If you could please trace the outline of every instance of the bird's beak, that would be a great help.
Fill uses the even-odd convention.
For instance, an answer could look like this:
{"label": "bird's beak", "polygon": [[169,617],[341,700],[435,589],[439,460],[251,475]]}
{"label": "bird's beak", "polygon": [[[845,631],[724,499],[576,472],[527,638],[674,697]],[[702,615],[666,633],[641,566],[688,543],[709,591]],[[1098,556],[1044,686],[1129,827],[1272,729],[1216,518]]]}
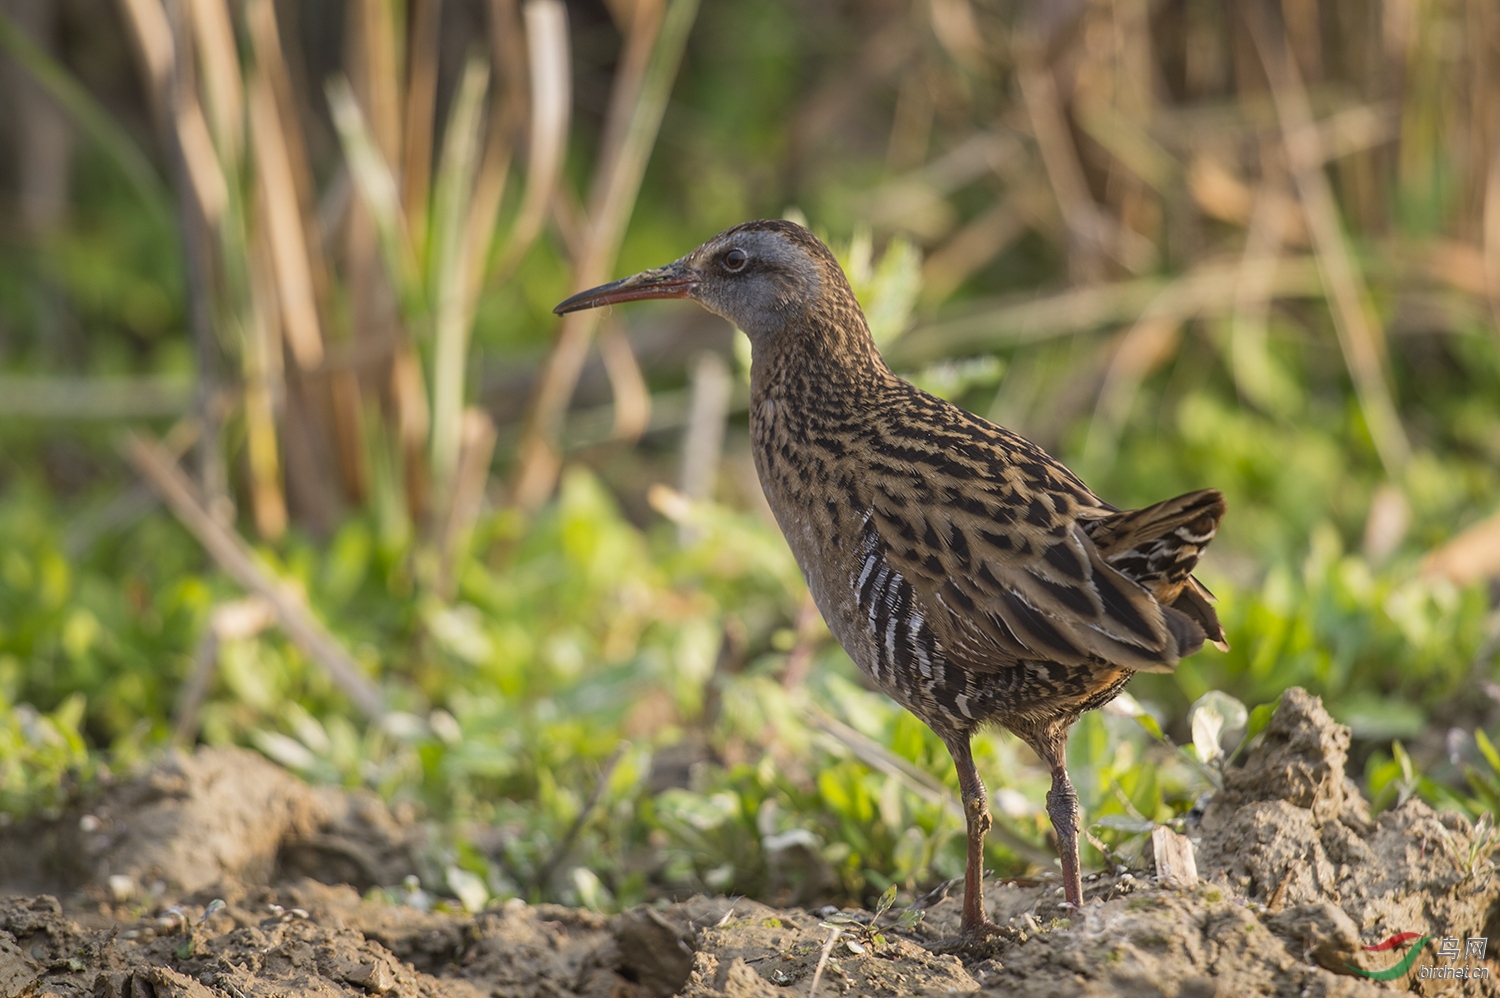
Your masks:
{"label": "bird's beak", "polygon": [[565,300],[554,308],[554,313],[560,315],[591,308],[645,299],[691,298],[699,283],[699,275],[684,263],[677,262],[581,292]]}

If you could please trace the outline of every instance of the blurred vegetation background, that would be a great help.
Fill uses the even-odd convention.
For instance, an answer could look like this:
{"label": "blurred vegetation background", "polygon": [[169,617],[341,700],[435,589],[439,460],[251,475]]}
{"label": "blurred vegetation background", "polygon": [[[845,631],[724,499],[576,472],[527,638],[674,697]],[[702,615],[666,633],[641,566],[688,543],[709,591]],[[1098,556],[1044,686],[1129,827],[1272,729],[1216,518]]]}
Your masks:
{"label": "blurred vegetation background", "polygon": [[[1087,865],[1133,858],[1155,822],[1181,822],[1287,685],[1306,685],[1355,733],[1354,774],[1380,807],[1417,793],[1476,818],[1500,804],[1500,257],[1500,8],[1488,0],[846,0],[700,5],[696,0],[3,0],[0,24],[0,822],[35,813],[178,745],[246,743],[301,773],[415,804],[434,828],[426,887],[471,907],[508,895],[606,908],[706,889],[802,903],[872,900],[891,885],[913,896],[963,871],[963,822],[948,756],[924,726],[866,687],[821,623],[758,491],[745,437],[748,348],[722,321],[686,304],[551,317],[567,293],[674,258],[736,221],[784,213],[811,225],[840,253],[892,366],[921,385],[1038,440],[1120,507],[1216,485],[1231,509],[1200,575],[1219,596],[1233,651],[1206,651],[1079,723],[1068,751],[1090,829]],[[1008,876],[1047,866],[1046,773],[1016,739],[996,732],[975,747],[997,816],[989,864]]]}

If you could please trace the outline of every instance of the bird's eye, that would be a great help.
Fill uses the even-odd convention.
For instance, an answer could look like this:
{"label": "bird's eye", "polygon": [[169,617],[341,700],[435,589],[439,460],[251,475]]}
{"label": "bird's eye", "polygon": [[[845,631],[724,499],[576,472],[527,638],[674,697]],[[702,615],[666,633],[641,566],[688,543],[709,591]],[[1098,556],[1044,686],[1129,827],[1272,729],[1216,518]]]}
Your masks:
{"label": "bird's eye", "polygon": [[736,248],[732,248],[723,256],[723,264],[726,270],[730,272],[737,272],[743,269],[748,261],[748,256],[743,250]]}

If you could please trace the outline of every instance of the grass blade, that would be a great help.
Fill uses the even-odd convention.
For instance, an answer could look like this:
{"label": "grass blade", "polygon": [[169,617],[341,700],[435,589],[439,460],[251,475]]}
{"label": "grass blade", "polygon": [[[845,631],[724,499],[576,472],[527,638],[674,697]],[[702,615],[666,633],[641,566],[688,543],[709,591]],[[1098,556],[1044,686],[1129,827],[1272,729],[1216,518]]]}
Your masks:
{"label": "grass blade", "polygon": [[459,457],[467,348],[472,314],[470,269],[474,266],[466,223],[479,155],[481,124],[490,71],[484,61],[476,56],[468,61],[451,111],[440,160],[432,224],[433,266],[429,284],[435,290],[433,398],[431,460],[434,494],[451,502],[451,488]]}
{"label": "grass blade", "polygon": [[422,294],[419,269],[402,210],[396,181],[388,163],[377,147],[347,79],[336,77],[327,84],[327,94],[333,119],[356,187],[374,219],[381,249],[389,273],[410,313],[415,310],[414,303]]}

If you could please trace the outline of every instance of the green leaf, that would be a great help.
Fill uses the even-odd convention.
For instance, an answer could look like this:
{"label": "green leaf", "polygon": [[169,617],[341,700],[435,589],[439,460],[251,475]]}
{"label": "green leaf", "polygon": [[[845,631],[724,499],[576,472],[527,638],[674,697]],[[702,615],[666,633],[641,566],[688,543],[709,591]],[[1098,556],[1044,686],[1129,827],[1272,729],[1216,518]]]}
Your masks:
{"label": "green leaf", "polygon": [[1243,741],[1247,742],[1259,735],[1268,726],[1279,700],[1258,705],[1250,712],[1247,722]]}
{"label": "green leaf", "polygon": [[1149,734],[1154,738],[1165,741],[1166,736],[1156,719],[1149,714],[1143,713],[1136,717],[1137,723]]}
{"label": "green leaf", "polygon": [[1482,729],[1476,728],[1474,734],[1475,740],[1481,752],[1495,773],[1500,774],[1500,754]]}

